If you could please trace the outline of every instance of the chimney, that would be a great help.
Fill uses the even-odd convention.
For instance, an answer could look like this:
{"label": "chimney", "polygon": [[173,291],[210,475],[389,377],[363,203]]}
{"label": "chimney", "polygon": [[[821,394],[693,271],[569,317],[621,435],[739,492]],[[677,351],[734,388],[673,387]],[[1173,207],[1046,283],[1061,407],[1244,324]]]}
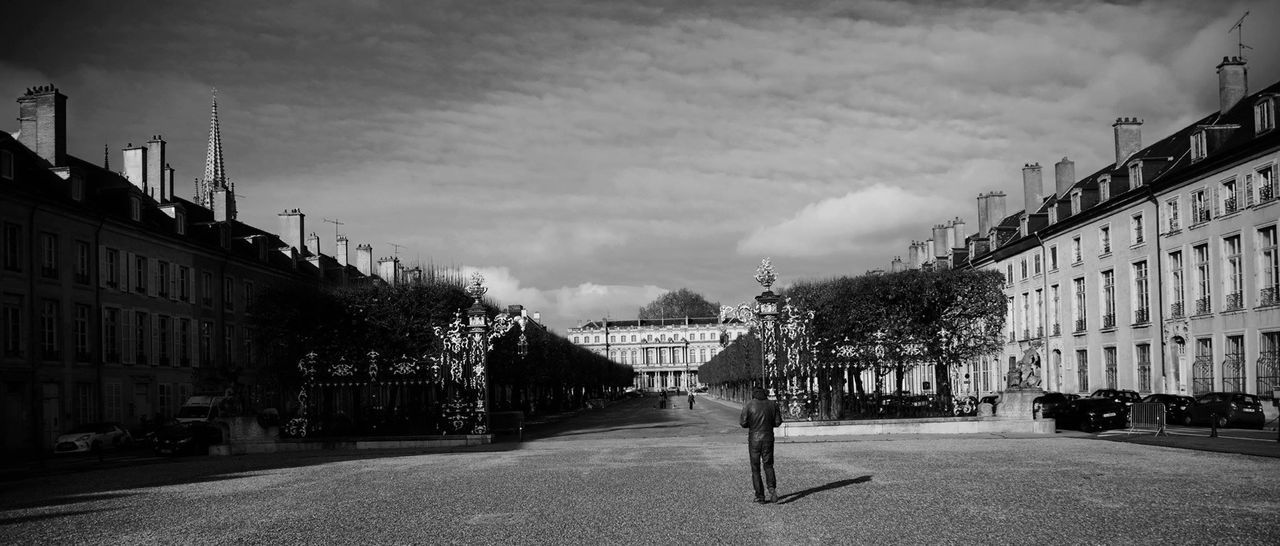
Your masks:
{"label": "chimney", "polygon": [[164,193],[170,201],[176,200],[176,196],[174,193],[174,180],[175,170],[170,166],[167,163],[163,171],[163,179],[162,183],[165,188]]}
{"label": "chimney", "polygon": [[947,240],[947,229],[945,225],[938,224],[933,227],[932,247],[933,256],[939,258],[944,258],[949,254],[950,250]]}
{"label": "chimney", "polygon": [[344,236],[337,237],[335,257],[339,264],[341,266],[345,268],[349,263],[348,239]]}
{"label": "chimney", "polygon": [[378,262],[378,276],[388,284],[394,286],[398,284],[399,260],[392,257],[383,257]]}
{"label": "chimney", "polygon": [[233,189],[222,187],[214,190],[213,195],[213,206],[214,220],[218,222],[227,222],[236,218],[236,206],[234,193]]}
{"label": "chimney", "polygon": [[1224,57],[1222,63],[1217,66],[1217,70],[1219,81],[1220,115],[1224,115],[1242,99],[1247,95],[1247,67],[1244,59],[1240,57]]}
{"label": "chimney", "polygon": [[918,249],[917,242],[913,240],[909,246],[908,259],[907,264],[913,268],[917,267],[918,261],[919,260],[918,253]]}
{"label": "chimney", "polygon": [[123,150],[124,177],[145,194],[148,194],[148,188],[146,175],[147,153],[147,148],[140,146],[134,146],[130,142],[127,147]]}
{"label": "chimney", "polygon": [[283,242],[290,247],[299,251],[303,249],[303,239],[305,218],[305,214],[298,209],[293,209],[279,213],[280,237]]}
{"label": "chimney", "polygon": [[1074,162],[1064,156],[1062,160],[1055,164],[1055,186],[1056,198],[1061,199],[1066,198],[1070,189],[1075,184],[1075,173]]}
{"label": "chimney", "polygon": [[980,193],[977,198],[977,203],[978,209],[977,213],[978,217],[978,228],[977,237],[987,237],[992,224],[990,217],[990,211],[988,203],[990,195]]}
{"label": "chimney", "polygon": [[320,239],[317,234],[313,232],[306,239],[306,249],[312,256],[320,256],[320,245],[319,241]]}
{"label": "chimney", "polygon": [[1144,121],[1134,118],[1122,117],[1117,119],[1113,125],[1115,138],[1115,151],[1116,155],[1115,168],[1121,167],[1127,159],[1142,148],[1140,127]]}
{"label": "chimney", "polygon": [[18,100],[20,107],[19,141],[55,167],[66,166],[66,98],[52,84],[29,89]]}
{"label": "chimney", "polygon": [[948,221],[945,228],[945,244],[946,254],[949,256],[954,248],[956,248],[956,232],[954,226],[954,222]]}
{"label": "chimney", "polygon": [[356,266],[359,272],[368,277],[373,275],[373,268],[372,249],[371,245],[366,244],[362,244],[357,246]]}
{"label": "chimney", "polygon": [[966,231],[966,223],[960,218],[958,217],[952,222],[955,234],[955,241],[952,248],[967,248],[966,243],[967,234]]}
{"label": "chimney", "polygon": [[994,191],[988,194],[987,207],[989,220],[991,229],[997,228],[1005,218],[1006,214],[1006,194]]}
{"label": "chimney", "polygon": [[895,273],[900,272],[905,270],[904,262],[902,260],[900,256],[895,256],[891,263],[890,271]]}
{"label": "chimney", "polygon": [[155,135],[147,144],[147,152],[145,156],[145,172],[144,179],[148,182],[150,195],[159,202],[166,202],[170,197],[165,181],[164,169],[167,165],[165,159],[165,142],[159,135]]}
{"label": "chimney", "polygon": [[1029,215],[1037,212],[1043,202],[1043,192],[1042,171],[1041,166],[1037,163],[1025,164],[1022,170],[1024,196],[1024,208],[1025,214]]}

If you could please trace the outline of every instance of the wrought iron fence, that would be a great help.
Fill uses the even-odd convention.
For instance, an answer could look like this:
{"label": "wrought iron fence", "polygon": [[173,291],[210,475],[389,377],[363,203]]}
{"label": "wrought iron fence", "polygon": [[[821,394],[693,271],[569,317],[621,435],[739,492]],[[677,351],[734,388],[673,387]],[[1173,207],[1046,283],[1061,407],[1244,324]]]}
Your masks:
{"label": "wrought iron fence", "polygon": [[1260,299],[1259,306],[1269,306],[1279,304],[1280,300],[1277,295],[1277,287],[1273,286],[1260,289]]}
{"label": "wrought iron fence", "polygon": [[1149,312],[1149,308],[1138,308],[1135,312],[1134,324],[1145,324],[1150,321]]}
{"label": "wrought iron fence", "polygon": [[1184,315],[1184,303],[1180,301],[1171,304],[1170,309],[1170,318],[1182,318]]}
{"label": "wrought iron fence", "polygon": [[1241,292],[1234,292],[1226,295],[1225,300],[1225,310],[1230,311],[1239,310],[1243,308],[1243,296]]}
{"label": "wrought iron fence", "polygon": [[1080,333],[1085,332],[1087,328],[1087,322],[1085,318],[1075,319],[1075,328],[1074,333]]}
{"label": "wrought iron fence", "polygon": [[1198,315],[1209,314],[1211,311],[1211,299],[1208,297],[1204,297],[1196,300],[1196,314]]}
{"label": "wrought iron fence", "polygon": [[1114,314],[1105,314],[1102,318],[1102,328],[1114,328],[1116,324],[1116,318]]}

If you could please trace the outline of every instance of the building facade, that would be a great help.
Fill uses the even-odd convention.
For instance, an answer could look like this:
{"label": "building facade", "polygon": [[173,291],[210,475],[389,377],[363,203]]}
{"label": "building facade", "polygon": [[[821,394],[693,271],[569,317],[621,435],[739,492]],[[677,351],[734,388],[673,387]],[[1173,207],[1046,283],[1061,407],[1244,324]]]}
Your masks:
{"label": "building facade", "polygon": [[659,390],[674,387],[684,390],[697,386],[697,367],[711,359],[730,341],[736,339],[747,332],[747,326],[739,321],[721,322],[718,317],[687,318],[675,319],[604,320],[587,322],[581,326],[568,329],[567,338],[575,344],[584,347],[619,363],[632,366],[635,371],[635,387],[650,390]]}
{"label": "building facade", "polygon": [[1116,160],[1081,179],[1075,176],[1075,164],[1066,158],[1054,165],[1054,191],[1045,193],[1039,164],[1023,166],[1023,210],[1004,216],[1004,194],[980,194],[978,231],[951,255],[954,266],[993,269],[1006,274],[1007,342],[1002,353],[975,362],[964,372],[972,379],[969,391],[980,394],[1002,390],[1003,373],[1016,361],[1033,354],[1042,362],[1045,389],[1086,394],[1101,388],[1131,389],[1143,393],[1200,394],[1213,391],[1245,392],[1269,398],[1280,385],[1280,264],[1277,253],[1277,165],[1280,161],[1280,133],[1275,130],[1275,109],[1280,99],[1280,83],[1251,94],[1247,90],[1247,66],[1241,58],[1225,58],[1217,67],[1220,108],[1148,146],[1142,145],[1141,120],[1121,117],[1112,124]]}
{"label": "building facade", "polygon": [[[271,233],[236,220],[234,188],[226,182],[215,101],[212,109],[206,178],[198,181],[195,202],[175,195],[173,169],[165,162],[166,142],[157,135],[144,145],[124,148],[120,173],[67,154],[66,96],[50,85],[27,90],[19,100],[19,131],[0,134],[0,394],[0,455],[50,449],[56,436],[79,424],[109,420],[134,428],[148,420],[172,416],[185,398],[198,391],[236,387],[246,399],[265,394],[254,373],[270,356],[253,329],[253,302],[270,287],[282,284],[342,284],[372,281],[373,270],[348,264],[345,239],[339,241],[337,258],[321,254],[316,236],[304,241],[305,216],[297,209],[280,214],[281,234]],[[356,252],[371,264],[371,248],[362,245]]]}

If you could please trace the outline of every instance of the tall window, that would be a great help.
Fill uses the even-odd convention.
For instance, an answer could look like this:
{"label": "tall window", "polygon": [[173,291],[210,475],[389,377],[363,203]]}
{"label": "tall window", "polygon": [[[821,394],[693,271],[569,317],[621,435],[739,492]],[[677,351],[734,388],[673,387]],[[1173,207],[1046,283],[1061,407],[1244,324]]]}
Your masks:
{"label": "tall window", "polygon": [[57,279],[59,272],[59,247],[57,235],[45,232],[40,234],[41,262],[41,276],[46,278]]}
{"label": "tall window", "polygon": [[1050,271],[1058,269],[1058,247],[1055,245],[1049,247],[1049,267]]}
{"label": "tall window", "polygon": [[178,322],[178,329],[176,343],[176,355],[178,359],[178,364],[182,366],[189,366],[191,357],[190,349],[192,336],[191,319],[185,318],[181,318]]}
{"label": "tall window", "polygon": [[1225,352],[1223,364],[1223,391],[1232,392],[1244,392],[1245,388],[1244,353],[1244,337],[1240,335],[1228,335],[1226,339]]}
{"label": "tall window", "polygon": [[22,226],[15,224],[6,222],[3,224],[4,232],[4,268],[13,271],[22,271],[24,241],[22,234]]}
{"label": "tall window", "polygon": [[1274,165],[1269,164],[1258,169],[1255,173],[1255,187],[1258,194],[1258,202],[1265,202],[1277,197],[1280,193],[1277,188]]}
{"label": "tall window", "polygon": [[1148,323],[1150,319],[1149,312],[1149,296],[1148,289],[1149,285],[1148,276],[1148,263],[1144,260],[1133,264],[1134,293],[1133,296],[1135,313],[1134,320],[1134,324],[1144,324]]}
{"label": "tall window", "polygon": [[1044,328],[1041,322],[1044,310],[1044,294],[1043,289],[1036,289],[1034,295],[1031,322],[1036,338],[1044,337]]}
{"label": "tall window", "polygon": [[[223,299],[224,309],[229,310],[234,310],[234,279],[229,276],[224,277],[223,292]],[[597,335],[597,342],[599,341]]]}
{"label": "tall window", "polygon": [[52,299],[44,299],[41,306],[41,350],[44,360],[54,360],[60,358],[59,349],[59,302]]}
{"label": "tall window", "polygon": [[1117,378],[1117,351],[1115,347],[1105,347],[1103,351],[1106,381],[1107,389],[1118,389]]}
{"label": "tall window", "polygon": [[156,290],[159,296],[167,299],[170,295],[169,286],[170,288],[170,263],[160,260],[157,264],[157,269],[155,278],[157,283]]}
{"label": "tall window", "polygon": [[1141,244],[1144,242],[1145,230],[1143,215],[1139,213],[1131,217],[1131,236],[1133,244]]}
{"label": "tall window", "polygon": [[1042,260],[1041,255],[1037,254],[1033,256],[1033,274],[1038,275],[1042,273]]}
{"label": "tall window", "polygon": [[171,318],[167,316],[161,315],[157,317],[157,329],[156,336],[158,340],[157,354],[158,364],[165,366],[171,365],[171,357],[170,353],[172,345]]}
{"label": "tall window", "polygon": [[109,248],[104,251],[104,265],[105,271],[99,271],[100,278],[105,277],[107,286],[113,288],[119,288],[120,284],[119,265],[119,250]]}
{"label": "tall window", "polygon": [[1206,222],[1210,220],[1210,213],[1205,190],[1201,189],[1191,193],[1191,211],[1192,215],[1191,224],[1194,225]]}
{"label": "tall window", "polygon": [[244,310],[247,312],[251,311],[255,300],[254,283],[246,280],[244,283],[243,291],[244,297]]}
{"label": "tall window", "polygon": [[187,266],[178,266],[177,277],[178,300],[189,303],[191,294],[190,291],[190,283],[191,279],[190,270]]}
{"label": "tall window", "polygon": [[235,349],[235,328],[230,325],[224,325],[223,331],[224,353],[224,361],[229,364],[235,363],[237,359],[235,358],[236,354]]}
{"label": "tall window", "polygon": [[1135,356],[1138,375],[1138,383],[1137,387],[1140,393],[1148,393],[1152,391],[1150,352],[1150,344],[1138,344],[1135,348]]}
{"label": "tall window", "polygon": [[1076,357],[1078,392],[1085,393],[1089,393],[1089,376],[1087,350],[1076,350]]}
{"label": "tall window", "polygon": [[1103,255],[1107,254],[1111,252],[1111,243],[1110,230],[1109,226],[1103,226],[1099,228],[1099,237],[1100,253]]}
{"label": "tall window", "polygon": [[212,365],[212,349],[211,345],[213,324],[209,321],[200,321],[199,344],[199,359],[198,366],[205,367]]}
{"label": "tall window", "polygon": [[1201,244],[1193,247],[1193,252],[1195,272],[1196,294],[1196,314],[1208,314],[1211,310],[1211,289],[1208,244]]}
{"label": "tall window", "polygon": [[1101,273],[1103,315],[1102,316],[1102,328],[1111,328],[1115,326],[1115,288],[1114,284],[1115,278],[1114,270],[1106,270]]}
{"label": "tall window", "polygon": [[87,242],[81,241],[75,241],[76,261],[74,275],[74,281],[80,284],[90,284],[90,265],[91,261],[90,246]]}
{"label": "tall window", "polygon": [[104,359],[108,362],[117,363],[121,362],[120,312],[120,309],[110,308],[103,308],[103,347]]}
{"label": "tall window", "polygon": [[1275,114],[1274,110],[1273,99],[1269,98],[1264,98],[1256,103],[1254,108],[1255,120],[1255,130],[1259,133],[1273,129],[1275,126]]}
{"label": "tall window", "polygon": [[1170,273],[1170,316],[1173,318],[1179,318],[1185,316],[1183,259],[1181,251],[1174,251],[1169,253],[1168,257],[1168,261]]}
{"label": "tall window", "polygon": [[1225,237],[1223,241],[1224,261],[1225,310],[1240,310],[1243,306],[1243,276],[1240,235]]}
{"label": "tall window", "polygon": [[1078,264],[1082,262],[1082,250],[1081,239],[1079,235],[1073,237],[1071,242],[1072,262],[1074,264]]}
{"label": "tall window", "polygon": [[1075,324],[1074,332],[1084,332],[1087,326],[1086,317],[1087,317],[1086,304],[1085,282],[1084,278],[1078,278],[1073,280],[1074,296],[1073,317]]}
{"label": "tall window", "polygon": [[208,272],[203,272],[201,275],[202,304],[206,306],[213,306],[213,291],[212,274]]}
{"label": "tall window", "polygon": [[1214,391],[1214,367],[1212,343],[1212,338],[1197,338],[1196,343],[1196,357],[1192,365],[1192,395],[1198,395]]}
{"label": "tall window", "polygon": [[0,318],[3,322],[0,332],[3,336],[3,356],[18,357],[22,356],[24,339],[21,319],[22,315],[22,300],[20,296],[5,294],[3,304],[0,308]]}
{"label": "tall window", "polygon": [[91,308],[89,305],[79,304],[75,304],[75,315],[73,329],[76,361],[83,362],[90,360],[89,347],[89,328]]}
{"label": "tall window", "polygon": [[1020,279],[1026,279],[1028,275],[1028,266],[1026,258],[1022,258],[1020,262],[1020,274],[1021,272]]}
{"label": "tall window", "polygon": [[1180,223],[1179,212],[1180,210],[1178,198],[1174,197],[1166,202],[1166,215],[1168,219],[1168,231],[1176,231],[1180,229]]}
{"label": "tall window", "polygon": [[1239,210],[1238,187],[1235,178],[1231,178],[1221,183],[1220,189],[1221,209],[1223,214],[1230,214]]}
{"label": "tall window", "polygon": [[1273,331],[1260,334],[1260,355],[1257,365],[1258,384],[1256,392],[1264,396],[1280,389],[1280,331]]}
{"label": "tall window", "polygon": [[147,294],[148,267],[146,258],[142,256],[135,256],[134,277],[134,291],[139,294]]}
{"label": "tall window", "polygon": [[1057,336],[1061,334],[1060,315],[1059,285],[1055,284],[1050,287],[1050,298],[1049,302],[1050,306],[1050,318],[1052,335]]}
{"label": "tall window", "polygon": [[1280,287],[1280,254],[1277,247],[1277,228],[1275,225],[1258,230],[1258,245],[1259,304],[1265,306],[1280,303],[1280,296],[1277,292]]}
{"label": "tall window", "polygon": [[1203,159],[1207,153],[1205,130],[1200,130],[1190,135],[1190,141],[1191,159],[1193,162]]}
{"label": "tall window", "polygon": [[104,398],[104,419],[108,421],[118,422],[123,421],[122,416],[123,403],[122,394],[122,387],[120,383],[116,382],[104,384],[105,395]]}
{"label": "tall window", "polygon": [[149,316],[147,312],[137,310],[134,314],[133,330],[135,335],[135,362],[140,365],[144,365],[148,363],[147,359],[148,353],[146,349],[148,345],[147,340],[151,339],[148,335]]}

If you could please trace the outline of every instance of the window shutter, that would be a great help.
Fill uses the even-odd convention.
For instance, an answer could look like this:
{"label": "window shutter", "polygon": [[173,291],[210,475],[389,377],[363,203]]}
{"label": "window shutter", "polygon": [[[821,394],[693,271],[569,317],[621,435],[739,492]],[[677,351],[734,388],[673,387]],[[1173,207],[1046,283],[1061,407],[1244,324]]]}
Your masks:
{"label": "window shutter", "polygon": [[1246,201],[1245,206],[1252,206],[1254,202],[1254,196],[1253,185],[1254,175],[1250,173],[1245,175],[1245,191]]}
{"label": "window shutter", "polygon": [[123,330],[123,343],[121,349],[121,362],[125,364],[133,364],[135,360],[135,334],[133,326],[133,310],[128,308],[119,310],[121,318],[120,322]]}
{"label": "window shutter", "polygon": [[105,288],[109,279],[109,275],[107,271],[106,252],[106,247],[103,245],[98,245],[98,275],[100,288]]}

